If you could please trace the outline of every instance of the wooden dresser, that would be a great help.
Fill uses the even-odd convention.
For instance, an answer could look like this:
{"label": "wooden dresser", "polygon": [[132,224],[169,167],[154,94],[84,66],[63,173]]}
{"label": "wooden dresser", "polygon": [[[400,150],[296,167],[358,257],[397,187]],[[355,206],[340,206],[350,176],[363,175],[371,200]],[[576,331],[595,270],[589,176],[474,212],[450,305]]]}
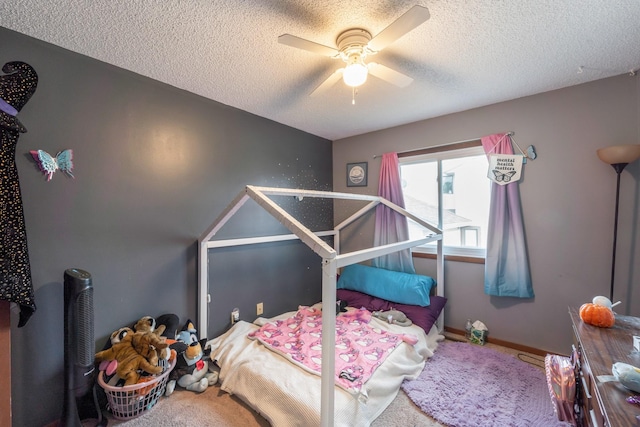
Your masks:
{"label": "wooden dresser", "polygon": [[582,408],[582,420],[584,425],[591,426],[625,427],[630,426],[640,426],[640,419],[635,418],[640,415],[640,406],[628,403],[625,399],[631,395],[637,394],[625,388],[616,381],[598,382],[597,376],[612,376],[612,363],[621,362],[640,367],[640,352],[635,351],[633,347],[633,335],[640,336],[640,318],[628,316],[616,315],[616,321],[614,326],[610,328],[601,328],[584,323],[579,317],[578,308],[569,307],[569,312],[573,326],[575,342],[579,355],[579,368],[578,389],[580,394],[578,398]]}

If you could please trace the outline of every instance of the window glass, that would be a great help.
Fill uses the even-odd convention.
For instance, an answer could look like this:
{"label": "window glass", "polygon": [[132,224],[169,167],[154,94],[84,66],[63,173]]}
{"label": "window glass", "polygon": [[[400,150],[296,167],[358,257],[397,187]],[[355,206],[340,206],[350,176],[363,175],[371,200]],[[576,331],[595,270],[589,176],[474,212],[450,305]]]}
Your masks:
{"label": "window glass", "polygon": [[[400,158],[400,168],[405,204],[408,210],[431,223],[436,224],[444,230],[443,243],[447,254],[485,257],[491,182],[487,177],[488,162],[481,146],[470,149],[445,151],[426,155]],[[418,238],[429,232],[409,219],[409,233],[411,238]],[[428,252],[435,251],[435,242],[416,249]],[[439,190],[441,194],[444,215],[440,219],[438,210]],[[438,189],[438,172],[440,166],[442,187]]]}

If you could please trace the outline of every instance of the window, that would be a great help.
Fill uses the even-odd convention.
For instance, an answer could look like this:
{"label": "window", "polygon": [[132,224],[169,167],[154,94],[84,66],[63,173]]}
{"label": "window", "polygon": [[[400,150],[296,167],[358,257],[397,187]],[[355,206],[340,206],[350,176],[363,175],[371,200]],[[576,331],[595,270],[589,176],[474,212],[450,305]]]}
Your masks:
{"label": "window", "polygon": [[[407,209],[418,216],[441,227],[444,231],[443,240],[445,254],[454,255],[480,257],[485,256],[490,198],[491,181],[487,178],[488,162],[485,154],[478,141],[474,146],[456,149],[457,144],[444,150],[440,147],[412,153],[403,153],[399,158],[404,200]],[[409,219],[409,238],[418,238],[429,232]],[[435,253],[436,242],[413,249],[417,252]],[[438,199],[443,201],[442,218],[439,217]],[[438,177],[439,173],[441,185],[439,192]]]}

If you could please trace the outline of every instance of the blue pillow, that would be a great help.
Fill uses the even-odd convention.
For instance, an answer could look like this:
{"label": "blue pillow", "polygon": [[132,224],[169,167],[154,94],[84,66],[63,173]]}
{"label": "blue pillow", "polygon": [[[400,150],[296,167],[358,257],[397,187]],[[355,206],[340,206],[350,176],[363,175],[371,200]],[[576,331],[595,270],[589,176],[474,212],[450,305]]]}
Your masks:
{"label": "blue pillow", "polygon": [[337,289],[346,289],[360,292],[393,302],[425,307],[430,304],[430,291],[435,282],[433,278],[426,276],[394,271],[357,264],[344,267],[337,283]]}

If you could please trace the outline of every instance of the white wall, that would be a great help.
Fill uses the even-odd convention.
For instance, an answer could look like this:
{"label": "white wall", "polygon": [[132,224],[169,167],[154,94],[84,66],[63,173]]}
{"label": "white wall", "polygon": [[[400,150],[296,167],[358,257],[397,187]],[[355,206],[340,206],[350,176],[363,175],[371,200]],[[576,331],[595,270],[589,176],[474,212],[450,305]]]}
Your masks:
{"label": "white wall", "polygon": [[[380,161],[374,155],[392,151],[403,151],[472,139],[499,132],[514,131],[516,141],[523,149],[533,143],[539,158],[526,164],[520,187],[535,299],[490,297],[483,292],[483,265],[447,262],[446,295],[449,299],[444,325],[462,329],[467,318],[479,319],[486,323],[493,337],[549,351],[568,353],[572,338],[567,308],[590,301],[595,295],[609,295],[616,178],[615,170],[597,159],[596,150],[607,145],[640,143],[640,87],[638,77],[627,74],[611,78],[349,138],[333,142],[334,191],[359,191],[376,195]],[[640,316],[640,268],[640,232],[638,228],[640,213],[640,161],[626,168],[622,175],[616,272],[615,299],[624,301],[617,313]],[[369,161],[369,185],[365,188],[346,188],[345,163]],[[352,236],[345,249],[372,238],[374,224],[371,219]],[[418,272],[431,273],[433,263],[427,260],[416,260]],[[344,209],[337,205],[334,214],[339,221]]]}

